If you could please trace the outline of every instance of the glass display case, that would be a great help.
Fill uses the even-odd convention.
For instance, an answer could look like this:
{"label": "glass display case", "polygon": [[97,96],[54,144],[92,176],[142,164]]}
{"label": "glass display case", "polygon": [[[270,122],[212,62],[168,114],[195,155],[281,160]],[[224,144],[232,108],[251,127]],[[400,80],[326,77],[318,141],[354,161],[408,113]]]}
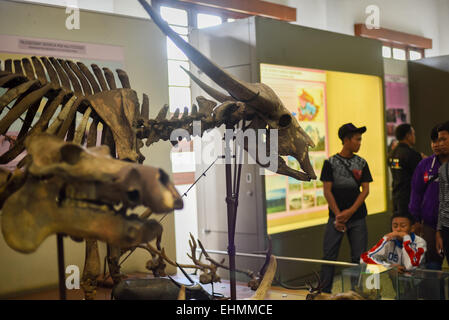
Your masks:
{"label": "glass display case", "polygon": [[[340,261],[330,261],[315,259],[280,256],[276,256],[277,268],[269,290],[265,298],[267,300],[304,300],[308,299],[323,300],[358,300],[362,299],[373,300],[449,300],[449,270],[439,271],[418,268],[410,272],[399,272],[397,268],[378,265],[357,264]],[[247,286],[249,270],[258,271],[265,262],[265,256],[258,254],[236,253],[236,277],[238,285],[237,294],[237,299],[247,299],[255,293]],[[218,273],[222,280],[222,284],[217,284],[213,288],[210,284],[203,287],[210,293],[214,292],[229,296],[229,271],[221,268]],[[320,272],[324,265],[333,266],[334,270],[332,293],[328,295],[320,290],[324,284]],[[209,255],[217,261],[224,260],[223,264],[227,265],[227,253],[224,251],[208,250]]]}
{"label": "glass display case", "polygon": [[377,265],[367,265],[364,264],[343,269],[341,273],[341,279],[342,293],[351,290],[371,299],[388,300],[444,300],[448,299],[448,295],[447,290],[448,286],[449,272],[420,269],[416,269],[410,272],[400,272],[395,268],[388,267]]}
{"label": "glass display case", "polygon": [[352,267],[343,269],[341,273],[341,279],[342,293],[351,290],[371,299],[392,300],[396,298],[396,289],[398,273],[395,268],[390,268],[380,265],[370,265],[363,264]]}
{"label": "glass display case", "polygon": [[397,299],[404,300],[445,300],[449,298],[447,291],[448,286],[449,272],[420,269],[413,270],[415,271],[398,274],[397,279]]}

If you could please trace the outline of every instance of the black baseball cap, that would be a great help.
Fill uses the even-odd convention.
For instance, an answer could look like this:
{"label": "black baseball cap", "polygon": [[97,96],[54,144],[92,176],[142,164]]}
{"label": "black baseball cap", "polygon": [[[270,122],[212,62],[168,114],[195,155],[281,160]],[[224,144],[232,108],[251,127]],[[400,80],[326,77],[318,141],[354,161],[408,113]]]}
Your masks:
{"label": "black baseball cap", "polygon": [[365,126],[358,128],[355,125],[351,123],[346,123],[339,128],[338,133],[339,138],[342,140],[349,134],[354,133],[358,133],[362,134],[366,132],[366,126]]}

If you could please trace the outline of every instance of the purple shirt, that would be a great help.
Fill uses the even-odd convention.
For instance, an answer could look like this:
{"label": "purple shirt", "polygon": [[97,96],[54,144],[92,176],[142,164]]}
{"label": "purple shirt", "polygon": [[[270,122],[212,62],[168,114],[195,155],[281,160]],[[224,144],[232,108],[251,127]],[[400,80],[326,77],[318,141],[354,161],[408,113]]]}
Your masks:
{"label": "purple shirt", "polygon": [[439,184],[438,180],[433,180],[438,177],[438,172],[440,165],[440,163],[434,154],[429,157],[420,161],[414,172],[411,185],[411,194],[409,206],[409,209],[415,218],[417,222],[421,222],[435,229],[436,229],[438,219],[439,199]]}

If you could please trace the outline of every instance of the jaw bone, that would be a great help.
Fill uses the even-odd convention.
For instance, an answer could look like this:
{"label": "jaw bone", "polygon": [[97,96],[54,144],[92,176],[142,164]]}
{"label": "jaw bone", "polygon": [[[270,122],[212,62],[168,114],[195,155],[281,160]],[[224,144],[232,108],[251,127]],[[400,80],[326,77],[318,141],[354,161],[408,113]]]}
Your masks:
{"label": "jaw bone", "polygon": [[9,246],[15,250],[25,253],[29,253],[35,251],[46,237],[52,234],[63,233],[77,238],[96,239],[121,247],[127,247],[150,241],[162,233],[162,226],[154,220],[142,220],[134,216],[124,217],[110,209],[107,205],[96,205],[78,200],[66,199],[59,199],[64,182],[58,178],[53,178],[46,181],[41,181],[37,179],[28,179],[23,187],[6,201],[3,208],[2,223],[2,231],[5,239]]}
{"label": "jaw bone", "polygon": [[[42,134],[29,137],[26,142],[28,154],[31,160],[25,171],[26,178],[18,190],[5,200],[2,210],[2,229],[6,242],[14,249],[21,252],[33,252],[45,238],[54,233],[64,233],[77,238],[98,239],[119,247],[133,246],[150,241],[161,234],[162,226],[154,220],[143,220],[134,215],[126,216],[126,210],[142,205],[156,213],[170,212],[174,209],[182,208],[182,200],[166,174],[160,169],[112,159],[104,148],[85,149],[75,144],[66,142],[48,134]],[[120,210],[114,210],[114,205],[121,204]]]}

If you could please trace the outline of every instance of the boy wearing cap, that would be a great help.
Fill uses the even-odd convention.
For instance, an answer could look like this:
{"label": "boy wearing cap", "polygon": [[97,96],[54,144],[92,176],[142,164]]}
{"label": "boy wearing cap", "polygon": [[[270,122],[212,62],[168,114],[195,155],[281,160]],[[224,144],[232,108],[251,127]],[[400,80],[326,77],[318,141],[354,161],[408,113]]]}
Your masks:
{"label": "boy wearing cap", "polygon": [[[365,218],[368,213],[364,202],[369,193],[369,183],[373,181],[368,164],[365,159],[354,154],[360,150],[362,135],[366,131],[366,127],[358,128],[351,123],[347,123],[339,128],[338,135],[342,142],[343,146],[342,150],[324,162],[320,178],[324,186],[324,195],[329,205],[329,219],[325,231],[323,248],[324,254],[323,260],[336,260],[344,233],[347,233],[351,249],[351,261],[358,264],[360,256],[367,249],[367,228]],[[323,265],[321,271],[321,278],[324,284],[323,292],[331,293],[334,273],[334,267],[330,265]]]}

